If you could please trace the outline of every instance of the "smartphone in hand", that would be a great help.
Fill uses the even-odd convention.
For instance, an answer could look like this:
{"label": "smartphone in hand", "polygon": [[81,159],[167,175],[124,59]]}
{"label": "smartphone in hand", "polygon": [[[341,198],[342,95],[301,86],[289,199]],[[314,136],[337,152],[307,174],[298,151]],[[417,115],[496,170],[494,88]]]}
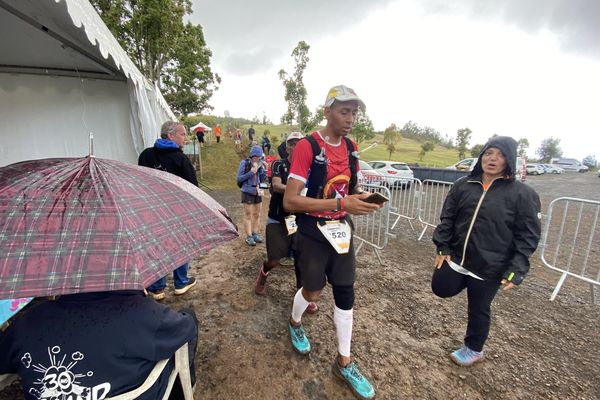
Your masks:
{"label": "smartphone in hand", "polygon": [[388,201],[389,201],[389,199],[383,195],[379,193],[372,193],[366,198],[361,200],[368,203],[380,204],[378,205],[380,205]]}

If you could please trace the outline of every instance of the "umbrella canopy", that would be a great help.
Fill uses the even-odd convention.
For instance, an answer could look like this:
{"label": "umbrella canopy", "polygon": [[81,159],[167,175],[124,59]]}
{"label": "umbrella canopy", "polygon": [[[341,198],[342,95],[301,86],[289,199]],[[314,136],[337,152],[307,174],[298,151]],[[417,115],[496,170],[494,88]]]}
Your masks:
{"label": "umbrella canopy", "polygon": [[237,231],[223,207],[197,187],[172,174],[154,169],[91,157],[25,161],[0,168],[0,299],[28,297],[111,290],[142,289],[195,256],[236,237]]}

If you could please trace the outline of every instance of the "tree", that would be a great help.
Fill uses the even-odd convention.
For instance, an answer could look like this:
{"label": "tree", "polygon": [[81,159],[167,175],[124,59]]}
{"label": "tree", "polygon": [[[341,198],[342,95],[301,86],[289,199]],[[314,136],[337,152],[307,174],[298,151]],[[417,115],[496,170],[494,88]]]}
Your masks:
{"label": "tree", "polygon": [[199,112],[212,108],[208,103],[221,81],[220,77],[212,72],[210,66],[211,51],[205,44],[202,26],[184,22],[184,16],[192,12],[191,0],[90,0],[105,23],[144,76],[159,86],[171,108],[180,113]]}
{"label": "tree", "polygon": [[562,151],[560,148],[560,139],[555,139],[552,137],[542,140],[540,147],[536,151],[536,153],[539,157],[541,162],[545,163],[549,163],[552,158],[560,158],[562,155]]}
{"label": "tree", "polygon": [[310,47],[305,41],[300,41],[291,54],[294,59],[295,65],[294,75],[289,76],[285,70],[281,69],[278,74],[279,78],[282,82],[285,89],[284,99],[288,104],[287,110],[281,118],[281,122],[291,125],[296,123],[301,131],[305,132],[311,129],[312,122],[311,114],[306,104],[307,91],[303,82],[303,75],[309,61],[308,52]]}
{"label": "tree", "polygon": [[471,149],[471,155],[473,158],[477,158],[481,152],[484,146],[483,144],[475,144]]}
{"label": "tree", "polygon": [[582,160],[582,164],[589,167],[591,170],[591,168],[595,168],[597,166],[597,162],[595,156],[593,155],[588,155]]}
{"label": "tree", "polygon": [[389,155],[388,159],[391,160],[392,153],[396,150],[396,145],[400,140],[402,136],[396,125],[392,123],[389,127],[385,129],[384,133],[383,142],[386,146],[387,152],[388,150]]}
{"label": "tree", "polygon": [[427,152],[434,150],[435,147],[433,143],[429,141],[427,141],[421,145],[421,150],[419,154],[419,160],[422,161]]}
{"label": "tree", "polygon": [[471,137],[472,131],[468,128],[462,128],[457,131],[456,144],[459,154],[459,159],[461,160],[465,158],[465,154]]}
{"label": "tree", "polygon": [[352,134],[356,141],[357,145],[366,140],[374,139],[375,135],[374,128],[372,122],[365,111],[359,109],[352,129],[350,133]]}
{"label": "tree", "polygon": [[526,153],[526,149],[528,149],[530,145],[528,139],[526,138],[522,138],[518,140],[518,156],[521,157],[525,157]]}

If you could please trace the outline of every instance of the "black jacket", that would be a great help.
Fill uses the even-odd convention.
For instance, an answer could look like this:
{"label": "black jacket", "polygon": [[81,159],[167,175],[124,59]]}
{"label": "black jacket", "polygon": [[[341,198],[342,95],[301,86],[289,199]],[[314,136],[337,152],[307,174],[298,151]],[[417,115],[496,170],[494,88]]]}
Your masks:
{"label": "black jacket", "polygon": [[198,186],[197,176],[194,168],[191,162],[180,148],[159,148],[155,146],[146,149],[141,153],[138,159],[138,165],[162,170],[178,176],[197,186]]}
{"label": "black jacket", "polygon": [[441,222],[434,231],[433,240],[437,247],[438,254],[451,255],[453,261],[484,279],[497,279],[506,278],[513,272],[512,283],[519,284],[529,271],[529,258],[536,249],[540,238],[541,227],[540,218],[540,198],[532,188],[514,179],[513,165],[516,159],[516,143],[512,138],[496,137],[485,146],[482,153],[489,147],[499,148],[507,159],[507,175],[492,182],[488,190],[484,191],[482,181],[481,154],[474,170],[469,176],[459,179],[453,186],[446,198],[441,215]]}
{"label": "black jacket", "polygon": [[[177,312],[144,296],[142,291],[114,291],[61,296],[57,301],[47,301],[29,308],[25,308],[5,332],[0,332],[0,373],[18,373],[21,378],[26,399],[38,399],[43,392],[42,398],[71,398],[70,394],[80,394],[81,398],[105,398],[126,392],[141,385],[159,360],[171,358],[179,347],[197,336],[196,317],[188,313]],[[137,398],[144,400],[161,399],[165,391],[169,375],[173,368],[173,361],[170,361],[158,380],[145,394]],[[96,391],[96,397],[90,395]]]}

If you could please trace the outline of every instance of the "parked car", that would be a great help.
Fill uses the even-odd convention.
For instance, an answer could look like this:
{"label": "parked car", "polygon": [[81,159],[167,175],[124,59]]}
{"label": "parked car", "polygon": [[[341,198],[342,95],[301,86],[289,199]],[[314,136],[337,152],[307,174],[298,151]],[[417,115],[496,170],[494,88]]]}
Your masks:
{"label": "parked car", "polygon": [[581,163],[581,162],[575,159],[567,158],[564,158],[556,160],[552,160],[552,165],[557,166],[561,168],[565,171],[587,172],[589,168]]}
{"label": "parked car", "polygon": [[478,158],[467,158],[462,160],[457,163],[447,167],[448,169],[452,169],[464,171],[472,171],[474,168],[477,162]]}
{"label": "parked car", "polygon": [[526,165],[526,173],[529,175],[540,175],[545,173],[544,169],[541,165],[533,163],[530,163]]}
{"label": "parked car", "polygon": [[557,166],[549,164],[540,164],[544,170],[546,172],[544,173],[560,174],[565,171],[563,169]]}
{"label": "parked car", "polygon": [[379,172],[383,175],[385,185],[392,188],[395,187],[410,187],[414,178],[413,172],[407,164],[403,162],[391,161],[372,161],[368,163],[373,169]]}
{"label": "parked car", "polygon": [[384,176],[378,171],[377,171],[366,162],[359,159],[359,165],[360,169],[357,174],[358,183],[362,183],[374,185],[380,185],[384,183]]}

